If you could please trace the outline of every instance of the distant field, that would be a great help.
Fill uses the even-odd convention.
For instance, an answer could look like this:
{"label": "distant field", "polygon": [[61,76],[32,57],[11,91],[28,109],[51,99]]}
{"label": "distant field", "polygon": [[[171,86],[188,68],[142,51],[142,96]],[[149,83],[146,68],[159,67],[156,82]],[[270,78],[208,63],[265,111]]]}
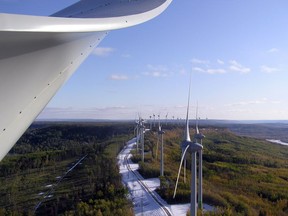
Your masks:
{"label": "distant field", "polygon": [[239,135],[243,135],[257,138],[266,139],[275,139],[280,140],[284,142],[288,142],[288,124],[286,123],[263,123],[259,124],[238,124],[228,125],[229,129]]}

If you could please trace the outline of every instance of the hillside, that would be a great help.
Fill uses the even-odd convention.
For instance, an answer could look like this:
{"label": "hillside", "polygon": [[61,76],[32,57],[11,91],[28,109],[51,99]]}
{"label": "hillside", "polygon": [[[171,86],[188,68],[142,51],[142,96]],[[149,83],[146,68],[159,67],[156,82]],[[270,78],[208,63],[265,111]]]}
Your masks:
{"label": "hillside", "polygon": [[126,198],[127,192],[126,188],[122,186],[121,178],[117,164],[116,156],[125,144],[125,141],[131,138],[134,127],[128,124],[98,123],[70,123],[60,124],[48,123],[50,124],[33,125],[22,137],[15,146],[0,164],[0,215],[107,215],[124,215],[126,216],[133,215],[131,204]]}
{"label": "hillside", "polygon": [[[225,128],[208,127],[200,129],[206,136],[203,142],[204,147],[203,160],[203,173],[204,183],[203,188],[204,192],[203,197],[205,203],[216,206],[218,210],[209,214],[216,215],[288,215],[288,147],[274,144],[261,140],[242,136],[237,136]],[[180,144],[183,134],[183,129],[178,127],[167,128],[164,138],[165,148],[165,178],[160,179],[162,184],[159,192],[164,199],[171,203],[178,202],[189,202],[190,193],[189,184],[184,184],[181,176],[180,183],[176,198],[172,199],[175,184],[180,160]],[[147,177],[159,177],[160,161],[155,159],[155,154],[157,139],[157,135],[154,130],[146,133],[146,159],[144,164],[140,162],[140,172]],[[139,161],[139,157],[135,153],[134,161]],[[188,158],[188,167],[190,167],[190,163]],[[189,133],[194,134],[193,129]],[[189,171],[187,176],[191,177]]]}
{"label": "hillside", "polygon": [[[0,164],[0,215],[33,215],[36,206],[40,203],[36,211],[36,215],[128,215],[133,215],[131,203],[126,199],[127,193],[126,189],[122,186],[118,168],[116,164],[116,156],[123,146],[133,135],[133,125],[126,123],[64,123],[40,123],[32,126],[23,136],[4,160]],[[237,135],[222,127],[206,126],[200,129],[206,136],[203,142],[204,148],[203,160],[204,202],[217,207],[216,212],[204,213],[208,215],[275,215],[283,216],[288,214],[288,147],[274,144],[258,139]],[[172,199],[175,184],[180,160],[180,145],[183,135],[183,126],[162,126],[165,131],[164,139],[165,151],[165,178],[161,178],[161,186],[158,190],[159,194],[170,203],[183,202],[189,202],[190,196],[189,184],[184,184],[181,175],[179,187],[176,198]],[[139,162],[140,156],[135,151],[133,160],[140,163],[140,173],[146,177],[159,177],[160,172],[159,151],[157,160],[156,155],[157,132],[152,130],[145,133],[145,163]],[[189,156],[187,168],[191,166]],[[190,177],[189,169],[186,176]],[[252,125],[248,131],[253,131]],[[191,136],[195,132],[191,130]],[[83,157],[83,161],[79,162]]]}

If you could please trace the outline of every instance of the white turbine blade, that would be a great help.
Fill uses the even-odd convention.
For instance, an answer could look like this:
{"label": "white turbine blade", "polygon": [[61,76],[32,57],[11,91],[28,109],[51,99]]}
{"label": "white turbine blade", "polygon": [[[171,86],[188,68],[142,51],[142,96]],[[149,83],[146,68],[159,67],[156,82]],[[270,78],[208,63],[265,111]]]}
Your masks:
{"label": "white turbine blade", "polygon": [[197,101],[196,114],[196,134],[199,134],[198,121],[198,103]]}
{"label": "white turbine blade", "polygon": [[1,145],[0,154],[0,161],[4,157],[20,137],[61,87],[72,75],[80,65],[84,61],[110,30],[118,29],[136,25],[147,21],[155,17],[164,11],[173,0],[170,0],[105,1],[110,4],[105,4],[100,0],[88,0],[78,2],[71,6],[54,14],[49,17],[0,13],[0,108],[0,141]]}
{"label": "white turbine blade", "polygon": [[182,155],[180,165],[179,167],[177,179],[174,191],[173,199],[175,198],[178,184],[181,170],[182,166],[182,164],[186,155],[186,153],[189,147],[190,147],[188,144],[184,151]]}
{"label": "white turbine blade", "polygon": [[186,121],[185,136],[185,140],[187,141],[191,141],[190,137],[189,128],[189,112],[190,100],[191,84],[191,74],[190,76],[189,90],[188,95],[188,103],[187,108]]}

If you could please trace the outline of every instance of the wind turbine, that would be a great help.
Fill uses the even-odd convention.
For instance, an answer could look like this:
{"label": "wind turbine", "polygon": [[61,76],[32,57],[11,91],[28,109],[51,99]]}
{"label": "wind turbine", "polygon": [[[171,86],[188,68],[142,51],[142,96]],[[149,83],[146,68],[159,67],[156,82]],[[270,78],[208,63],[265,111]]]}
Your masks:
{"label": "wind turbine", "polygon": [[156,160],[158,157],[157,158],[158,155],[158,147],[160,136],[159,130],[160,131],[161,131],[160,118],[160,114],[158,114],[158,129],[157,134],[158,134],[157,138],[156,151]]}
{"label": "wind turbine", "polygon": [[138,121],[135,121],[136,125],[135,129],[133,130],[135,131],[136,128],[136,152],[138,155],[138,150],[139,136],[140,122],[140,116]]}
{"label": "wind turbine", "polygon": [[176,182],[173,198],[175,198],[176,193],[180,174],[182,166],[182,164],[186,157],[188,151],[191,155],[191,197],[190,212],[191,216],[196,216],[197,214],[197,191],[196,184],[197,186],[196,180],[197,182],[196,169],[196,152],[198,152],[202,150],[202,145],[194,141],[192,142],[190,138],[189,129],[189,107],[190,95],[191,81],[191,77],[190,79],[189,91],[188,98],[188,102],[186,118],[185,134],[184,139],[181,144],[182,155]]}
{"label": "wind turbine", "polygon": [[141,117],[140,122],[140,135],[141,149],[142,155],[141,153],[142,157],[142,162],[144,162],[144,132],[145,130],[144,121]]}
{"label": "wind turbine", "polygon": [[168,111],[165,117],[166,117],[166,126],[168,123]]}
{"label": "wind turbine", "polygon": [[164,151],[163,138],[165,131],[162,130],[161,125],[158,132],[159,134],[159,135],[161,138],[161,157],[160,172],[160,176],[164,176]]}
{"label": "wind turbine", "polygon": [[161,147],[160,162],[160,176],[164,176],[164,152],[163,137],[165,133],[165,131],[163,131],[159,120],[158,135],[157,140],[156,155],[156,160],[157,158],[158,152],[158,148],[159,138],[161,141]]}
{"label": "wind turbine", "polygon": [[198,182],[198,208],[202,209],[203,208],[203,204],[202,187],[202,158],[203,148],[202,141],[205,137],[206,136],[199,132],[198,123],[198,104],[197,102],[196,115],[196,128],[194,136],[194,142],[196,142],[200,141],[202,148],[199,152],[199,165]]}

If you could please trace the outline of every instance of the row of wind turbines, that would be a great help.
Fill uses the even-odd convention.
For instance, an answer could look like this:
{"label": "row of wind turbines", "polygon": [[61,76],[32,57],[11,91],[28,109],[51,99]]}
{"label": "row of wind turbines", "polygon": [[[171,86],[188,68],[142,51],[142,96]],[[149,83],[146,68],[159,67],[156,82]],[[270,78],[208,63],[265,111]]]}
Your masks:
{"label": "row of wind turbines", "polygon": [[[139,150],[139,145],[140,143],[141,155],[141,159],[143,163],[144,161],[145,156],[144,151],[144,144],[145,128],[145,124],[144,126],[145,120],[140,117],[138,121],[136,121],[136,128],[135,126],[136,134],[136,151],[138,154]],[[165,132],[162,128],[160,121],[160,115],[158,115],[159,120],[158,123],[157,137],[156,152],[156,160],[158,157],[158,152],[159,140],[161,140],[160,157],[160,176],[164,176],[164,150],[163,139]],[[151,126],[150,129],[151,131]]]}
{"label": "row of wind turbines", "polygon": [[[190,137],[189,126],[189,116],[190,98],[191,84],[191,80],[190,80],[188,96],[188,101],[186,117],[186,121],[184,133],[184,138],[181,144],[181,159],[178,172],[173,198],[176,196],[179,179],[182,167],[183,165],[184,177],[184,182],[186,182],[186,164],[187,158],[190,153],[191,157],[191,183],[190,181],[191,189],[191,195],[190,212],[191,216],[197,216],[197,206],[200,210],[203,208],[202,183],[202,159],[203,147],[202,142],[205,137],[199,130],[198,125],[198,103],[196,110],[196,127],[194,136],[192,141]],[[136,137],[136,148],[137,154],[139,151],[139,141],[140,139],[141,151],[141,159],[144,163],[144,143],[145,127],[144,125],[145,121],[140,116],[139,119],[136,123],[137,136]],[[159,120],[158,124],[156,152],[156,159],[157,159],[159,139],[161,141],[160,156],[160,176],[164,176],[164,146],[163,139],[165,132],[162,128],[160,121],[160,115],[158,115]],[[198,176],[198,206],[197,203],[197,162],[196,158],[198,152],[199,159]],[[150,130],[152,127],[151,115],[150,117]],[[154,126],[155,128],[155,114],[154,116]],[[167,112],[166,119],[167,124],[167,118],[168,114]]]}

